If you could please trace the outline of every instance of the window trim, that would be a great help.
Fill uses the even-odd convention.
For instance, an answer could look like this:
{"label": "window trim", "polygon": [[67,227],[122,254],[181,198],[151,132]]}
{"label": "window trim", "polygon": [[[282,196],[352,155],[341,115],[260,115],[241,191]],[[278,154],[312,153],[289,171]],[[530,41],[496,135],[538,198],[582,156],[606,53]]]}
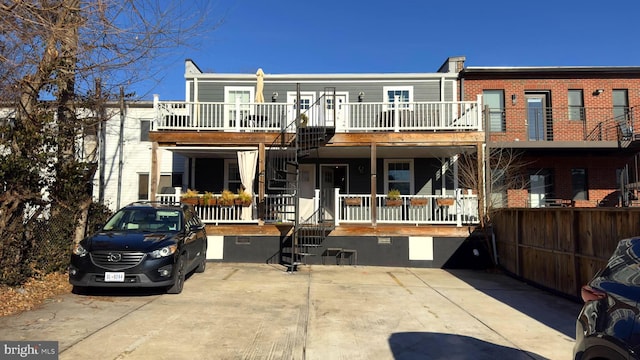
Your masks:
{"label": "window trim", "polygon": [[[569,121],[586,121],[585,113],[584,100],[584,89],[567,89],[567,100],[568,112],[567,116]],[[580,98],[580,105],[572,105],[570,99],[571,101],[571,95],[570,97],[571,92],[579,92]],[[578,118],[573,118],[572,115],[574,111],[572,110],[578,110],[579,114]]]}
{"label": "window trim", "polygon": [[[230,97],[230,94],[232,91],[237,92],[249,92],[249,101],[245,103],[246,102],[241,102],[241,104],[247,104],[248,112],[249,115],[252,115],[253,111],[253,107],[249,105],[254,104],[255,94],[255,88],[252,86],[224,86],[224,103],[227,105],[224,107],[229,107],[235,105]],[[231,120],[229,112],[230,112],[231,108],[229,108],[224,111],[224,122],[227,126],[231,126]]]}
{"label": "window trim", "polygon": [[[483,101],[483,105],[486,104],[485,99],[485,93],[490,92],[495,93],[500,92],[501,97],[502,107],[498,108],[493,108],[489,107],[489,118],[488,131],[494,133],[502,133],[506,132],[506,108],[505,89],[482,89]],[[493,109],[500,109],[500,117],[501,115],[500,124],[500,130],[493,130],[491,126],[492,125],[491,118],[492,113],[498,113],[498,111]]]}
{"label": "window trim", "polygon": [[414,177],[415,179],[414,168],[414,159],[384,159],[383,163],[384,171],[384,189],[385,195],[389,186],[389,164],[396,163],[409,163],[409,188],[410,194],[402,194],[405,195],[411,195],[415,194],[415,184]]}
{"label": "window trim", "polygon": [[397,86],[392,85],[388,86],[383,86],[382,100],[384,105],[383,106],[383,110],[390,110],[394,108],[389,101],[388,94],[389,91],[408,91],[408,103],[413,103],[414,99],[414,87],[405,85],[403,86]]}

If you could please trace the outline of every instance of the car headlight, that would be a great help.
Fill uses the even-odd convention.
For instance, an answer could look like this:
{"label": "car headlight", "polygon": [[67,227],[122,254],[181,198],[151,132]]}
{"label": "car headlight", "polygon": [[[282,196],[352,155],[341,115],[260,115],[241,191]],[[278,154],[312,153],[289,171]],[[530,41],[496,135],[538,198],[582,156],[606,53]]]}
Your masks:
{"label": "car headlight", "polygon": [[169,256],[175,253],[177,249],[177,245],[170,245],[154,251],[149,254],[153,258],[160,258]]}
{"label": "car headlight", "polygon": [[82,257],[86,256],[88,253],[89,252],[85,249],[78,243],[79,244],[75,244],[73,250],[73,254]]}

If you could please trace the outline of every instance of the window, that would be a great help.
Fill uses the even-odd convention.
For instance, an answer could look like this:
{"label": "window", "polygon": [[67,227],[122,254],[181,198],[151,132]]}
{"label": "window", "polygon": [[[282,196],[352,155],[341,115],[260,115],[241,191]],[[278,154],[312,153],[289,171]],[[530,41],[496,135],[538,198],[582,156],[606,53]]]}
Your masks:
{"label": "window", "polygon": [[149,133],[151,124],[151,120],[141,120],[140,131],[140,141],[149,141]]}
{"label": "window", "polygon": [[628,112],[628,89],[615,89],[612,91],[613,101],[613,107],[614,117],[618,120],[626,119],[624,118]]}
{"label": "window", "polygon": [[587,179],[586,173],[586,169],[580,168],[572,169],[571,168],[572,186],[572,200],[588,200]]}
{"label": "window", "polygon": [[385,169],[386,173],[385,182],[385,193],[392,189],[398,189],[402,195],[409,195],[413,193],[413,161],[409,160],[385,160]]}
{"label": "window", "polygon": [[138,186],[138,200],[149,200],[149,174],[147,173],[140,173],[139,175]]}
{"label": "window", "polygon": [[573,90],[568,90],[568,98],[569,116],[569,120],[580,120],[584,121],[585,119],[584,113],[583,94],[583,90],[579,89]]}
{"label": "window", "polygon": [[506,125],[504,103],[504,90],[484,90],[483,95],[484,105],[489,106],[489,131],[494,132],[502,132],[506,131]]}
{"label": "window", "polygon": [[[386,107],[389,109],[393,109],[396,102],[404,103],[408,103],[413,102],[413,88],[410,86],[405,86],[401,87],[384,87],[383,90],[385,98],[383,100],[384,102],[390,104]],[[410,104],[398,104],[398,108],[408,108]]]}
{"label": "window", "polygon": [[229,190],[235,193],[238,189],[242,189],[242,183],[240,178],[239,167],[237,160],[233,159],[225,159],[225,168],[226,170],[224,176],[224,188]]}

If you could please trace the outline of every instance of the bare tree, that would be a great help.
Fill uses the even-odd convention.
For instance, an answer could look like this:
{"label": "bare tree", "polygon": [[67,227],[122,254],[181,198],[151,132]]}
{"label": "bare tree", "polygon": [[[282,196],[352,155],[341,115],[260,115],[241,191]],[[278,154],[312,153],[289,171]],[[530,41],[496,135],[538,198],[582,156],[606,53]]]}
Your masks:
{"label": "bare tree", "polygon": [[[101,121],[100,110],[105,102],[117,98],[120,86],[127,87],[161,73],[164,69],[155,65],[161,58],[172,55],[179,46],[197,46],[200,38],[220,25],[220,21],[212,21],[210,3],[190,0],[167,2],[151,0],[4,0],[0,2],[0,102],[15,110],[5,114],[0,125],[3,135],[0,140],[0,266],[3,270],[0,282],[10,283],[15,274],[27,271],[28,250],[36,248],[38,239],[29,238],[31,223],[44,213],[52,218],[71,218],[76,226],[73,237],[77,240],[84,236],[84,221],[92,198],[87,188],[96,172],[96,151],[84,152],[78,146],[85,135]],[[12,265],[19,265],[10,276],[6,270]]]}
{"label": "bare tree", "polygon": [[507,194],[509,190],[522,190],[527,188],[528,182],[526,175],[526,169],[531,163],[524,160],[521,152],[513,149],[503,148],[490,148],[485,163],[485,177],[479,176],[479,172],[484,170],[478,168],[478,164],[477,153],[461,154],[458,159],[458,180],[461,187],[471,189],[478,190],[481,185],[479,179],[486,178],[485,190],[487,195],[487,212],[485,221],[489,221],[493,212],[508,205],[508,199]]}

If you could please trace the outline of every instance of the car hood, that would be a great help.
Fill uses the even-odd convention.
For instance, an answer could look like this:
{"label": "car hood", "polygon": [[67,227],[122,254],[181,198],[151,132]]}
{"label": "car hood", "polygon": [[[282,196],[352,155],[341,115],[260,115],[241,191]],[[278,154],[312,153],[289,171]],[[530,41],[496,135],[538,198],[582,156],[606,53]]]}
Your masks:
{"label": "car hood", "polygon": [[124,251],[130,251],[149,252],[179,242],[181,234],[175,233],[164,233],[107,231],[98,233],[89,238],[84,241],[85,248],[89,251],[111,251],[115,250]]}

